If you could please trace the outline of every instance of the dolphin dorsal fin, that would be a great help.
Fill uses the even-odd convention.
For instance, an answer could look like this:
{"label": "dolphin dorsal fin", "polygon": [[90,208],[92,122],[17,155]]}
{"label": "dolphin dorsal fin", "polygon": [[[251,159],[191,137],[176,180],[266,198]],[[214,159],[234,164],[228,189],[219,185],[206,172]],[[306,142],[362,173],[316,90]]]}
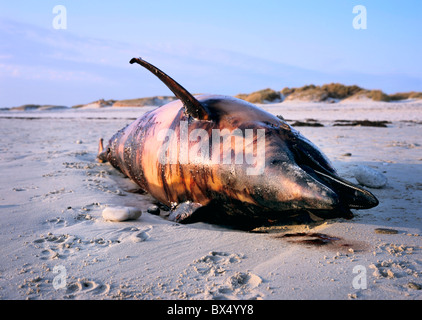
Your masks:
{"label": "dolphin dorsal fin", "polygon": [[156,76],[174,93],[177,98],[181,100],[185,107],[185,112],[189,115],[198,120],[209,120],[210,117],[208,109],[203,105],[191,94],[184,88],[173,79],[165,73],[153,65],[149,63],[141,58],[133,58],[130,60],[130,64],[136,63],[142,66],[148,70]]}

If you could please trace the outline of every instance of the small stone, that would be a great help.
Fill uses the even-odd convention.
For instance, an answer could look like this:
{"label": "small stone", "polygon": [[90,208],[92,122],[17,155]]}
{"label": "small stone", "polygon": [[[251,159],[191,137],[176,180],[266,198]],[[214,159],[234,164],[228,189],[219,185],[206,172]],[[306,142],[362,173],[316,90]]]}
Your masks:
{"label": "small stone", "polygon": [[82,144],[84,142],[81,140],[77,140],[76,143],[78,144]]}
{"label": "small stone", "polygon": [[349,157],[353,156],[352,155],[351,153],[345,153],[343,154],[342,155],[342,156]]}
{"label": "small stone", "polygon": [[118,206],[114,207],[107,207],[103,210],[102,215],[105,220],[113,221],[117,221],[134,220],[140,217],[142,213],[143,212],[139,209],[134,207],[127,207]]}
{"label": "small stone", "polygon": [[160,214],[160,210],[158,206],[154,205],[150,206],[147,210],[147,212],[155,215],[159,215]]}
{"label": "small stone", "polygon": [[380,188],[384,187],[387,183],[387,179],[385,175],[384,175],[380,172],[367,166],[362,165],[358,165],[354,172],[354,175],[357,181],[362,185],[372,188]]}

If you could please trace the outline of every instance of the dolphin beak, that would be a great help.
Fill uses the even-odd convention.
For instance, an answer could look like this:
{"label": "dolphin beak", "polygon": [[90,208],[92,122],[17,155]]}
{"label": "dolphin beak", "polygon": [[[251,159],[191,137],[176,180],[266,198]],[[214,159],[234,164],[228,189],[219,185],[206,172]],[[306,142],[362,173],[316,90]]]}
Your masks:
{"label": "dolphin beak", "polygon": [[377,206],[379,203],[378,199],[370,192],[338,176],[334,168],[326,161],[322,153],[315,147],[310,145],[310,143],[306,140],[301,139],[299,143],[295,145],[293,149],[296,157],[297,164],[312,177],[329,188],[337,194],[340,201],[340,205],[346,208],[355,209],[368,209]]}
{"label": "dolphin beak", "polygon": [[369,209],[374,207],[378,205],[379,203],[378,199],[370,192],[356,185],[333,174],[329,174],[314,170],[314,171],[320,179],[324,181],[339,194],[341,201],[346,204],[349,208],[358,209]]}

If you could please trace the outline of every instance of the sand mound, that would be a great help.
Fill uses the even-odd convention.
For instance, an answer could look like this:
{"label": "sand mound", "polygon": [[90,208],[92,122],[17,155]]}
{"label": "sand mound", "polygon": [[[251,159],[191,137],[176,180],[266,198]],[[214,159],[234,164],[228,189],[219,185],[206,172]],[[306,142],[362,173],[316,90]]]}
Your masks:
{"label": "sand mound", "polygon": [[113,104],[113,107],[135,107],[154,106],[158,107],[173,101],[177,98],[173,96],[153,96],[155,97],[150,97],[134,99],[121,100],[117,101]]}

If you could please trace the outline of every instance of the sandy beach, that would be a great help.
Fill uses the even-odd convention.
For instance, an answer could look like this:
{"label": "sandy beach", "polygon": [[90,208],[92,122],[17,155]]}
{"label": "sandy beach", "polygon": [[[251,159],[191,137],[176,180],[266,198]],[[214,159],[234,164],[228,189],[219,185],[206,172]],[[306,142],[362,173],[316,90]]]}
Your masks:
{"label": "sandy beach", "polygon": [[[125,178],[107,163],[97,163],[96,157],[99,138],[109,139],[113,134],[152,108],[103,108],[78,110],[0,111],[0,164],[2,176],[0,186],[0,299],[204,299],[208,300],[231,299],[317,299],[362,300],[377,299],[420,300],[422,296],[422,181],[422,100],[401,102],[380,102],[304,103],[286,102],[260,106],[268,111],[291,121],[313,119],[324,125],[320,127],[296,127],[302,134],[317,145],[329,158],[341,176],[357,184],[352,171],[359,165],[365,165],[375,169],[387,177],[388,185],[379,189],[369,189],[380,201],[379,206],[369,210],[353,210],[355,218],[351,220],[337,219],[312,223],[280,226],[257,233],[238,231],[203,223],[185,225],[172,222],[146,211],[155,202],[151,196],[139,193],[137,186]],[[108,206],[127,206],[141,208],[142,216],[135,220],[120,222],[105,221],[101,212]],[[389,121],[386,127],[336,126],[336,120],[358,120]],[[286,237],[282,235],[300,233],[323,235],[331,240],[326,245],[314,246],[299,236]]]}

